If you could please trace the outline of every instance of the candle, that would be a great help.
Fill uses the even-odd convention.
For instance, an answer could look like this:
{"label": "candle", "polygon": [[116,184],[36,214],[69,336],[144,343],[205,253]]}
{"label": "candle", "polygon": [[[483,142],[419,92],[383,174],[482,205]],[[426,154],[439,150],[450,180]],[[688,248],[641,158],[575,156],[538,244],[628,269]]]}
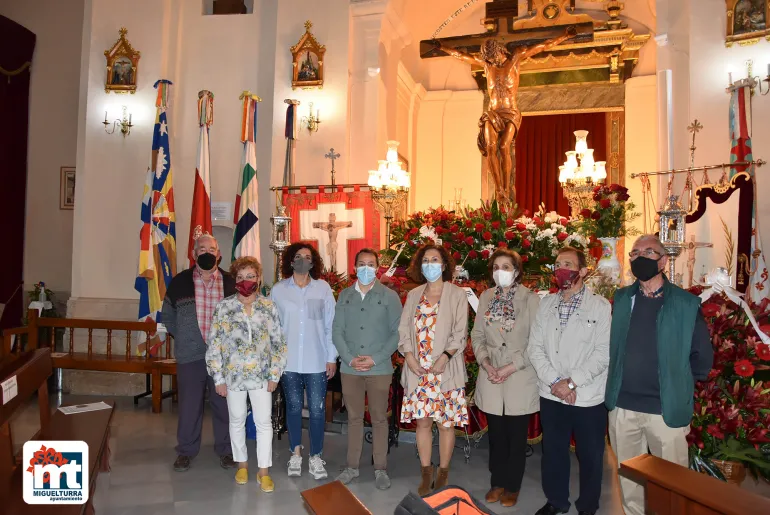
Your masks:
{"label": "candle", "polygon": [[728,71],[729,83],[731,86],[733,85],[732,74],[733,73],[729,72]]}
{"label": "candle", "polygon": [[770,77],[770,63],[768,63],[768,77]]}
{"label": "candle", "polygon": [[320,122],[320,109],[317,109],[316,120]]}
{"label": "candle", "polygon": [[129,117],[129,126],[131,123],[132,119],[132,115],[130,112]]}
{"label": "candle", "polygon": [[107,122],[107,111],[105,111],[105,117],[104,121]]}

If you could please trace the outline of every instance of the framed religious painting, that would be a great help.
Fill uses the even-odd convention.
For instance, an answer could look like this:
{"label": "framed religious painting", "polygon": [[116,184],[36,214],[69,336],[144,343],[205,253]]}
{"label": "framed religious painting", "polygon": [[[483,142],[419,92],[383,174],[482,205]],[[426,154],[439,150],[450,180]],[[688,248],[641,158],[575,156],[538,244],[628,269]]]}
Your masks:
{"label": "framed religious painting", "polygon": [[76,167],[61,167],[60,172],[60,210],[70,210],[74,209],[75,193]]}
{"label": "framed religious painting", "polygon": [[318,43],[311,31],[312,23],[309,19],[305,24],[306,30],[296,45],[290,48],[292,54],[293,64],[292,88],[297,89],[322,88],[324,81],[324,62],[325,46]]}
{"label": "framed religious painting", "polygon": [[138,63],[141,56],[139,52],[134,49],[126,37],[127,29],[124,27],[119,30],[120,37],[113,46],[104,52],[106,59],[106,73],[105,90],[108,94],[110,92],[123,93],[135,93],[137,86]]}
{"label": "framed religious painting", "polygon": [[749,45],[757,42],[763,37],[770,39],[770,31],[767,26],[770,4],[769,0],[725,0],[726,4],[727,23],[726,32],[726,46],[730,47],[736,42],[740,45]]}

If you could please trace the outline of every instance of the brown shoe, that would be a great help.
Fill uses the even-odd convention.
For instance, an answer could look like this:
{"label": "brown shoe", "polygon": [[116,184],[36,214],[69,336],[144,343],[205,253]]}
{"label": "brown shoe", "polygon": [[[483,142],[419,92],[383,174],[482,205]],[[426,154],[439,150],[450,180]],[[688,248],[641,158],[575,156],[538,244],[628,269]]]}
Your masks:
{"label": "brown shoe", "polygon": [[220,457],[220,466],[224,469],[236,468],[236,463],[234,462],[232,454],[228,454]]}
{"label": "brown shoe", "polygon": [[448,482],[448,478],[449,470],[448,468],[441,468],[439,467],[437,471],[437,475],[434,486],[434,489],[437,490],[447,486]]}
{"label": "brown shoe", "polygon": [[506,490],[502,495],[500,499],[501,506],[506,507],[511,507],[516,505],[519,494],[519,492],[510,492]]}
{"label": "brown shoe", "polygon": [[431,493],[433,489],[433,480],[434,470],[432,465],[430,465],[425,467],[421,467],[421,482],[418,488],[417,494],[423,497]]}
{"label": "brown shoe", "polygon": [[173,465],[175,471],[180,472],[187,471],[190,467],[190,457],[186,456],[179,455]]}
{"label": "brown shoe", "polygon": [[495,503],[499,501],[504,492],[503,488],[492,487],[487,493],[484,500],[488,503]]}

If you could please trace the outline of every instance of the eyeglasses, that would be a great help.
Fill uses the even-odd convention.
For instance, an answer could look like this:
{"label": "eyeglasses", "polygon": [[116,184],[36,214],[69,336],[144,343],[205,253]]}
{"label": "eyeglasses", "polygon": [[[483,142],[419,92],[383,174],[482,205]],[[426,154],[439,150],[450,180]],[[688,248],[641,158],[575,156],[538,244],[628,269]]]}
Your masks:
{"label": "eyeglasses", "polygon": [[633,250],[628,254],[631,259],[634,259],[641,255],[647,258],[654,258],[655,256],[662,257],[663,254],[653,249],[649,248],[641,251],[637,250]]}
{"label": "eyeglasses", "polygon": [[250,275],[243,277],[245,276],[238,276],[236,279],[236,280],[241,281],[246,280],[253,281],[257,279],[257,276],[254,274],[250,274]]}

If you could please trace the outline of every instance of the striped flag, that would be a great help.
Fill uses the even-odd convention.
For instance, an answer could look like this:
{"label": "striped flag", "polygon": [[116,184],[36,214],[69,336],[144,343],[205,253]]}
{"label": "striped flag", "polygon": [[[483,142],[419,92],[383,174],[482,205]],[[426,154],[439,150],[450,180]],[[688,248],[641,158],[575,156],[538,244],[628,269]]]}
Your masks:
{"label": "striped flag", "polygon": [[294,186],[294,159],[296,147],[296,142],[298,138],[297,109],[300,103],[299,100],[289,99],[284,100],[288,105],[286,114],[285,135],[287,143],[283,182],[283,186]]}
{"label": "striped flag", "polygon": [[[732,90],[729,114],[729,128],[731,140],[731,148],[730,163],[753,160],[751,138],[751,88],[747,86]],[[769,284],[767,267],[762,250],[756,217],[757,197],[756,179],[754,182],[754,198],[752,216],[752,235],[751,254],[748,258],[749,286],[746,292],[749,299],[757,304],[768,295]],[[743,171],[747,171],[754,179],[755,173],[755,165],[731,167],[730,178]],[[739,259],[738,266],[744,266]]]}
{"label": "striped flag", "polygon": [[258,183],[257,179],[256,140],[257,106],[261,99],[245,90],[240,97],[243,102],[241,140],[244,144],[241,172],[241,177],[235,203],[234,218],[235,226],[232,259],[244,256],[250,256],[260,259],[260,254],[258,218]]}
{"label": "striped flag", "polygon": [[172,83],[167,80],[158,80],[154,86],[158,91],[156,103],[157,108],[152,147],[151,163],[147,173],[141,208],[140,249],[138,275],[135,281],[135,288],[140,294],[138,319],[143,320],[150,319],[161,323],[162,302],[168,286],[176,272],[176,237],[174,195],[167,118],[168,93]]}
{"label": "striped flag", "polygon": [[214,95],[209,91],[203,90],[198,93],[198,119],[200,127],[200,132],[191,216],[190,231],[188,243],[188,256],[191,268],[195,265],[195,245],[198,238],[204,234],[212,234],[211,196],[210,175],[209,132],[210,127],[213,123],[213,113]]}

